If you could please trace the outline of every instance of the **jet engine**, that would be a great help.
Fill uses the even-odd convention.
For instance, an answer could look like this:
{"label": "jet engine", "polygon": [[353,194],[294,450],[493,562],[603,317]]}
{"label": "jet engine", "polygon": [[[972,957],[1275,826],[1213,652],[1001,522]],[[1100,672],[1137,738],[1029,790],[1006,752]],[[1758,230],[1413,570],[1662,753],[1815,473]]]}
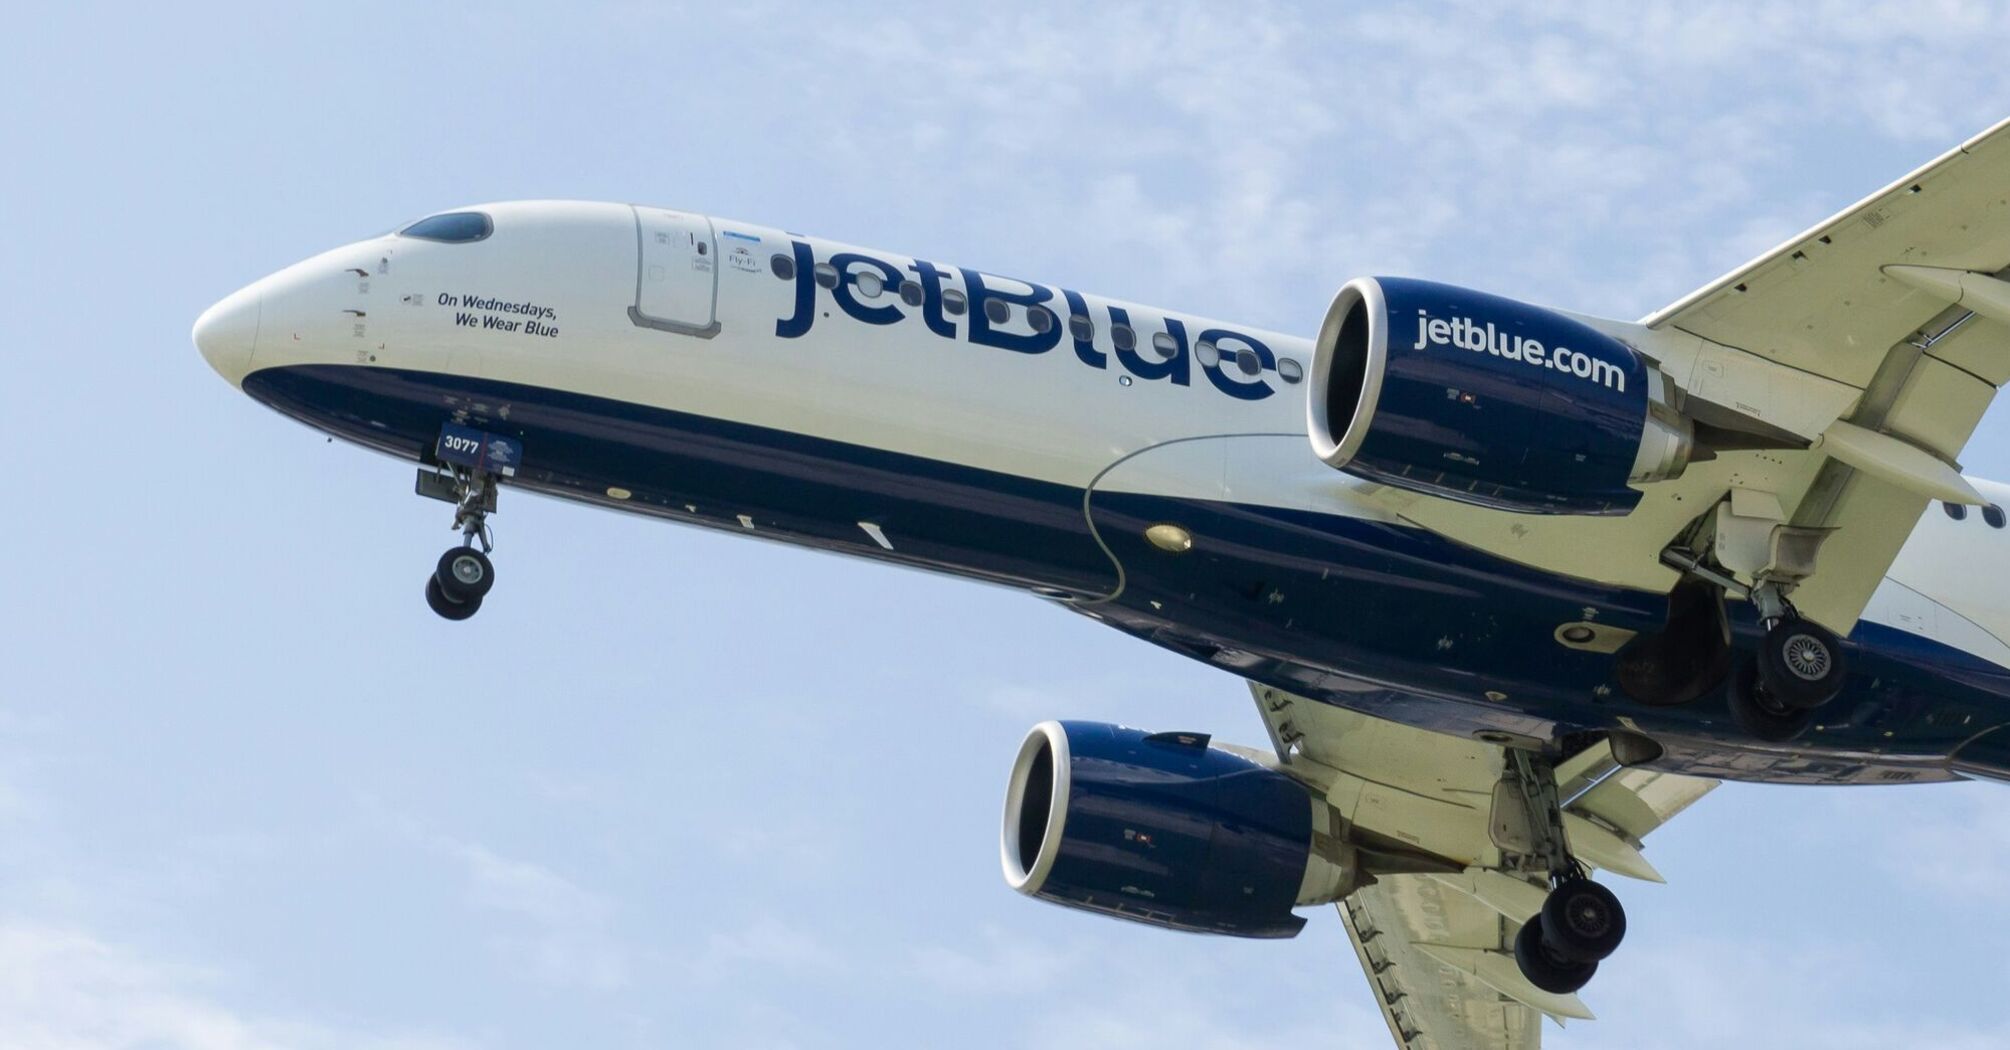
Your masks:
{"label": "jet engine", "polygon": [[1331,834],[1321,834],[1321,849],[1315,850],[1315,826],[1327,833],[1328,808],[1294,780],[1247,758],[1213,746],[1204,734],[1147,732],[1100,723],[1048,721],[1032,728],[1013,766],[1003,820],[1001,854],[1006,881],[1017,891],[1052,902],[1165,928],[1256,938],[1293,937],[1305,923],[1291,908],[1336,900],[1358,885],[1358,867]]}
{"label": "jet engine", "polygon": [[1307,415],[1314,452],[1327,464],[1363,479],[1457,501],[1524,513],[1624,515],[1638,503],[1640,494],[1632,485],[1678,477],[1694,451],[1694,426],[1670,407],[1666,378],[1627,345],[1569,317],[1508,299],[1442,284],[1399,278],[1358,278],[1343,286],[1329,309],[1316,341]]}

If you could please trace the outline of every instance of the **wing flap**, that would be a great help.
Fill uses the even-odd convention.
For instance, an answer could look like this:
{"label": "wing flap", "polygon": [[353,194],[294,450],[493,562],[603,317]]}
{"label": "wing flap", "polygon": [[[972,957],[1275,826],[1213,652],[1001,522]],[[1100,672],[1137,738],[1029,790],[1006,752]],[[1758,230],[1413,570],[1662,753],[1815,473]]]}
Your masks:
{"label": "wing flap", "polygon": [[1640,768],[1626,769],[1589,791],[1572,806],[1572,811],[1594,817],[1638,842],[1716,787],[1716,781]]}
{"label": "wing flap", "polygon": [[1418,951],[1447,967],[1470,976],[1504,996],[1532,1007],[1560,1022],[1564,1019],[1592,1020],[1596,1018],[1575,994],[1559,995],[1535,989],[1521,976],[1510,954],[1498,949],[1479,949],[1454,945],[1417,944]]}
{"label": "wing flap", "polygon": [[[1337,906],[1397,1046],[1406,1050],[1539,1050],[1542,1009],[1501,993],[1460,962],[1499,946],[1500,917],[1482,905],[1418,876],[1399,876],[1360,890]],[[1565,1016],[1589,1013],[1580,1004],[1558,1003]],[[1545,995],[1522,982],[1531,996]],[[1448,965],[1437,956],[1455,960]]]}
{"label": "wing flap", "polygon": [[1833,530],[1821,548],[1818,571],[1795,590],[1792,597],[1800,612],[1844,635],[1851,631],[1929,503],[1926,497],[1834,462],[1826,465],[1793,517],[1793,524]]}

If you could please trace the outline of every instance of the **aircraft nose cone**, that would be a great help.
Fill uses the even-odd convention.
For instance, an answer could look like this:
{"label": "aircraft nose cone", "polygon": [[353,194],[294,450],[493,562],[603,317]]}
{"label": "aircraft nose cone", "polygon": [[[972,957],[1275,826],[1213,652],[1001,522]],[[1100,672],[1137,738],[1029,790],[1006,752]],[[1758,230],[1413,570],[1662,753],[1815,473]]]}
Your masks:
{"label": "aircraft nose cone", "polygon": [[262,297],[254,285],[241,290],[213,305],[198,318],[193,329],[192,338],[204,358],[218,374],[235,386],[248,374],[257,339],[262,309]]}

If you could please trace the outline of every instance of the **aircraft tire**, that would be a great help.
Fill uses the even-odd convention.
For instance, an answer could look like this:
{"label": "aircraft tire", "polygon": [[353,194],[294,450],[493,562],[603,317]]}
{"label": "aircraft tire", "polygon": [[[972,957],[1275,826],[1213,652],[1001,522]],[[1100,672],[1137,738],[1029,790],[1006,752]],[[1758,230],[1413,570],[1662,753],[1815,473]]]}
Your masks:
{"label": "aircraft tire", "polygon": [[1744,660],[1732,674],[1727,689],[1727,701],[1732,718],[1744,730],[1760,740],[1771,743],[1786,743],[1799,737],[1813,723],[1813,710],[1795,708],[1782,703],[1769,695],[1764,683],[1759,680],[1758,660]]}
{"label": "aircraft tire", "polygon": [[1623,941],[1626,931],[1625,912],[1617,897],[1607,888],[1588,878],[1567,879],[1555,887],[1546,899],[1537,920],[1541,927],[1542,941],[1555,956],[1568,961],[1596,963],[1612,955]]}
{"label": "aircraft tire", "polygon": [[1538,989],[1557,995],[1573,994],[1590,981],[1598,969],[1597,962],[1576,962],[1559,958],[1544,941],[1540,917],[1524,924],[1515,939],[1514,952],[1518,967],[1525,978]]}
{"label": "aircraft tire", "polygon": [[457,546],[442,554],[436,566],[435,577],[444,595],[456,603],[479,602],[492,588],[494,581],[494,570],[490,559],[475,547]]}
{"label": "aircraft tire", "polygon": [[474,615],[480,609],[481,599],[478,597],[459,602],[449,597],[443,590],[439,576],[428,576],[425,591],[427,604],[436,614],[447,620],[456,621],[464,620]]}
{"label": "aircraft tire", "polygon": [[1814,623],[1791,616],[1776,623],[1762,639],[1758,652],[1758,674],[1768,693],[1786,706],[1801,710],[1811,710],[1826,703],[1840,691],[1846,672],[1846,667],[1840,641],[1833,633]]}

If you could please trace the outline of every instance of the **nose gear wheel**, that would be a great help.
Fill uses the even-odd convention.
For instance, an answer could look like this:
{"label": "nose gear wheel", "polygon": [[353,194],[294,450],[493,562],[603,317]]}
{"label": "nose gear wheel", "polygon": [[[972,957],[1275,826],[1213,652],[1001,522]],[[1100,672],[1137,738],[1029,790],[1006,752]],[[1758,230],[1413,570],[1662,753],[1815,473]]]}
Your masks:
{"label": "nose gear wheel", "polygon": [[472,616],[480,609],[481,598],[458,600],[448,597],[437,576],[428,577],[425,588],[425,595],[428,606],[438,615],[447,620],[456,621],[464,620]]}
{"label": "nose gear wheel", "polygon": [[[426,583],[425,593],[428,606],[437,614],[450,621],[466,620],[476,612],[494,584],[495,570],[488,555],[493,549],[493,540],[486,516],[495,508],[496,480],[492,474],[455,467],[447,487],[456,506],[453,527],[462,533],[462,543],[442,553]],[[421,471],[423,492],[425,471]]]}
{"label": "nose gear wheel", "polygon": [[485,553],[474,547],[463,546],[450,549],[441,555],[435,570],[435,578],[446,596],[457,602],[479,601],[488,593],[494,582],[493,566]]}

